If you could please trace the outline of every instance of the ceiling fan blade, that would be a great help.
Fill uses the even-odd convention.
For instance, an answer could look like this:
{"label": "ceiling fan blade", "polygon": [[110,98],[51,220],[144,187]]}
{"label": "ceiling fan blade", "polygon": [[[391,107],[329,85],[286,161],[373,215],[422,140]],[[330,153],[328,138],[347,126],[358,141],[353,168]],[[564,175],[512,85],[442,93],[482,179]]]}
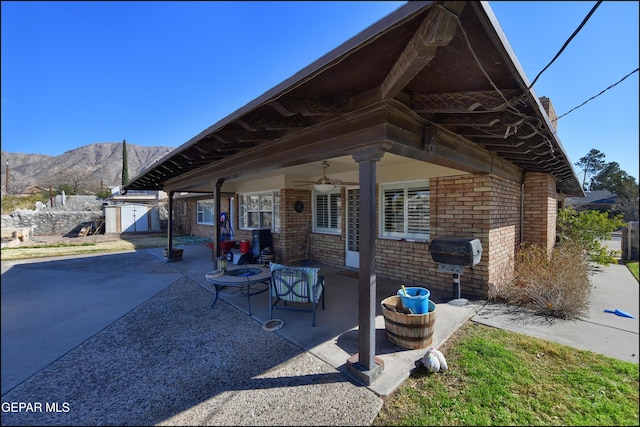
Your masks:
{"label": "ceiling fan blade", "polygon": [[333,183],[336,185],[359,185],[359,183],[357,182],[351,182],[345,181],[338,179],[332,179]]}
{"label": "ceiling fan blade", "polygon": [[303,183],[305,183],[301,185],[307,185],[316,184],[319,182],[317,181],[305,181],[295,180],[291,182]]}

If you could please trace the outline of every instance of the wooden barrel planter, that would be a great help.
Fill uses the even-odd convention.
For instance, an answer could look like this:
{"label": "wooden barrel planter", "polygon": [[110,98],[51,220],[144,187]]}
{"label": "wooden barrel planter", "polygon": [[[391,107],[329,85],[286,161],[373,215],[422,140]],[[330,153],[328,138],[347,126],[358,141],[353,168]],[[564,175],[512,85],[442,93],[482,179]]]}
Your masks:
{"label": "wooden barrel planter", "polygon": [[[178,248],[180,249],[172,249],[172,255],[171,259],[177,260],[182,259],[184,249],[182,248]],[[164,257],[167,258],[168,258],[168,250],[166,247],[164,250],[163,248]]]}
{"label": "wooden barrel planter", "polygon": [[385,323],[386,334],[388,339],[397,346],[409,349],[419,349],[428,347],[432,344],[434,328],[436,316],[436,307],[434,301],[428,300],[429,312],[424,314],[408,314],[401,312],[402,308],[402,304],[399,296],[395,295],[382,300],[381,305]]}

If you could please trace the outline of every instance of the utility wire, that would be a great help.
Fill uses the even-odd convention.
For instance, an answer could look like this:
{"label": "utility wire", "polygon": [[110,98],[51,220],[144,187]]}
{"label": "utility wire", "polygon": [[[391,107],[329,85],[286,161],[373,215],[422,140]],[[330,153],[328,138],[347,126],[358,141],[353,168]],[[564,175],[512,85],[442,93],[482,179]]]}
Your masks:
{"label": "utility wire", "polygon": [[571,41],[579,32],[602,2],[602,0],[599,0],[587,15],[579,26],[567,40],[562,47],[554,57],[538,74],[528,88],[529,91],[534,85],[543,72],[556,60],[568,45]]}
{"label": "utility wire", "polygon": [[611,85],[596,95],[588,99],[581,104],[577,106],[565,113],[557,117],[554,121],[556,121],[570,113],[575,110],[585,105],[585,104],[601,95],[608,90],[614,87],[633,74],[639,71],[639,68],[636,68],[636,69],[625,76],[617,82]]}

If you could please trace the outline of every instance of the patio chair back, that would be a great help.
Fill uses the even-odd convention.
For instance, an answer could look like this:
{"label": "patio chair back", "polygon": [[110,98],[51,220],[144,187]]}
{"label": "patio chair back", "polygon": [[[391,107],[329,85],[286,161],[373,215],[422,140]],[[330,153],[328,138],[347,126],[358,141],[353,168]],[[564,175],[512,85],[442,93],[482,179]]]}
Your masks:
{"label": "patio chair back", "polygon": [[[312,326],[315,326],[316,320],[316,308],[320,301],[322,301],[322,308],[325,309],[324,298],[324,277],[318,274],[320,268],[298,267],[294,267],[286,266],[271,262],[271,269],[270,292],[270,307],[269,318],[272,319],[274,309],[285,309],[297,311],[309,312],[313,314],[312,322]],[[300,307],[304,304],[311,304],[310,308]],[[300,303],[288,306],[287,302],[296,303]],[[282,301],[282,305],[277,304]]]}

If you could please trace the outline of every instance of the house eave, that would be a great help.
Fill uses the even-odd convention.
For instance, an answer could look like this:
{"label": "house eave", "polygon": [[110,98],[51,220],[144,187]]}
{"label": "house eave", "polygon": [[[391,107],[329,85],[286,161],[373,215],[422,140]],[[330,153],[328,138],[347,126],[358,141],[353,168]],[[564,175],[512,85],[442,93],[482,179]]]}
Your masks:
{"label": "house eave", "polygon": [[[549,173],[555,177],[559,193],[571,196],[584,196],[574,170],[549,118],[533,90],[487,2],[437,2],[409,2],[281,83],[201,132],[150,166],[126,185],[127,189],[188,189],[193,176],[232,179],[239,175],[282,166],[282,161],[274,163],[274,156],[264,156],[248,165],[244,163],[272,146],[287,144],[290,149],[279,152],[291,165],[312,162],[345,154],[347,150],[336,148],[329,150],[305,150],[305,156],[295,152],[318,141],[308,136],[330,132],[337,122],[347,122],[364,106],[376,104],[389,96],[413,109],[425,123],[440,127],[456,140],[477,144],[480,150],[521,173],[529,171]],[[514,94],[522,119],[513,111],[515,107],[492,111],[487,106],[500,101],[482,73],[474,68],[475,63],[460,31],[460,25],[471,35],[476,49],[498,87],[501,96],[506,93]],[[415,137],[416,133],[390,132],[387,125],[362,122],[362,131],[375,140],[382,133],[397,153],[418,155],[429,161],[418,149],[408,149],[394,138]],[[470,161],[454,150],[439,159],[445,163],[464,165]],[[460,104],[460,108],[445,110],[433,108],[435,97]],[[347,140],[354,130],[345,128],[345,133],[324,140]],[[521,122],[518,129],[510,135],[511,124]],[[407,47],[416,42],[417,54]],[[376,51],[386,52],[388,56],[371,55]],[[433,79],[442,75],[450,75],[449,79]],[[426,41],[416,37],[435,37]],[[433,43],[426,48],[419,43]],[[451,64],[453,58],[461,64]]]}

